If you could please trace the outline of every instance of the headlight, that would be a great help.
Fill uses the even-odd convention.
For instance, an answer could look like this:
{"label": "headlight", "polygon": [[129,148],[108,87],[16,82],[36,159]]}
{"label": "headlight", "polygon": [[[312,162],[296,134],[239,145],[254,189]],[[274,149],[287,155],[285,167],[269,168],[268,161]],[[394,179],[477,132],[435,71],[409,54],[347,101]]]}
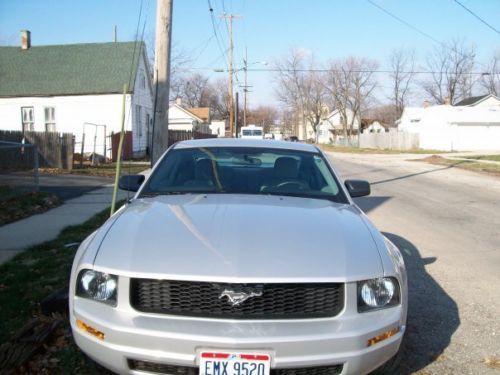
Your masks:
{"label": "headlight", "polygon": [[398,281],[395,278],[389,277],[380,278],[362,281],[358,282],[358,312],[364,312],[393,306],[400,304],[400,289]]}
{"label": "headlight", "polygon": [[116,304],[118,278],[117,276],[87,269],[80,272],[77,280],[76,295],[80,297],[87,298],[106,303],[115,306]]}

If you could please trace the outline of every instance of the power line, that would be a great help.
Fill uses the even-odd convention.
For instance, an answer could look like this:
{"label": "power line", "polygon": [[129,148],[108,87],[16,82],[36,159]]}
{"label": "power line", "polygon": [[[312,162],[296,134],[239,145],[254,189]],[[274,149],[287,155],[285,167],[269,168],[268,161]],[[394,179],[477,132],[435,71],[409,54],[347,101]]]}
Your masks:
{"label": "power line", "polygon": [[365,0],[369,3],[391,17],[395,19],[399,22],[402,23],[420,34],[437,43],[441,45],[443,43],[433,37],[429,34],[423,31],[404,20],[399,17],[391,12],[387,10],[378,4],[371,0]]}
{"label": "power line", "polygon": [[[435,38],[431,35],[425,32],[406,21],[386,9],[372,0],[366,0],[367,2],[386,14],[415,31],[443,47],[463,57],[468,58],[468,56],[442,42]],[[484,64],[476,61],[476,63],[484,66]]]}
{"label": "power line", "polygon": [[[289,69],[267,68],[249,68],[248,71],[257,72],[326,72],[341,72],[340,70],[324,69]],[[442,74],[446,73],[455,74],[462,74],[460,73],[452,73],[444,71],[400,71],[397,73],[404,74]],[[364,73],[387,74],[393,74],[397,71],[389,70],[350,70],[350,72],[355,73]],[[499,74],[500,72],[470,72],[466,74],[478,75],[482,75]],[[201,70],[212,70],[209,68],[188,68],[186,69]]]}
{"label": "power line", "polygon": [[[217,32],[217,27],[215,23],[214,15],[213,14],[214,10],[213,8],[210,0],[207,0],[208,3],[211,20],[213,32],[216,39],[219,50],[223,56],[224,54],[225,56],[226,52],[224,48],[223,48]],[[218,25],[219,27],[220,25],[220,21]]]}
{"label": "power line", "polygon": [[136,50],[137,42],[139,31],[140,24],[142,16],[143,4],[143,0],[141,0],[139,9],[139,13],[137,23],[135,36],[134,47],[133,51],[131,64],[129,77],[128,84],[128,89],[130,89],[131,85],[132,78],[135,62]]}
{"label": "power line", "polygon": [[464,5],[464,4],[457,0],[454,0],[455,4],[456,3],[469,13],[495,32],[500,35],[500,31],[487,22],[478,15]]}

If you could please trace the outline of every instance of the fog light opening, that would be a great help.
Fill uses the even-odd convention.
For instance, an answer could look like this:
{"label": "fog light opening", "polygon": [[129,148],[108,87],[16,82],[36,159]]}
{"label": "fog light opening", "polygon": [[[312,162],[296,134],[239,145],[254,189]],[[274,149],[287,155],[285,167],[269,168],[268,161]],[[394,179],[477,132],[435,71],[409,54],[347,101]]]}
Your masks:
{"label": "fog light opening", "polygon": [[393,336],[399,332],[399,327],[388,330],[380,335],[374,337],[368,340],[367,345],[368,347],[376,344]]}
{"label": "fog light opening", "polygon": [[105,336],[106,335],[102,332],[88,325],[82,321],[78,319],[76,321],[77,326],[82,330],[96,337],[101,340],[104,340]]}

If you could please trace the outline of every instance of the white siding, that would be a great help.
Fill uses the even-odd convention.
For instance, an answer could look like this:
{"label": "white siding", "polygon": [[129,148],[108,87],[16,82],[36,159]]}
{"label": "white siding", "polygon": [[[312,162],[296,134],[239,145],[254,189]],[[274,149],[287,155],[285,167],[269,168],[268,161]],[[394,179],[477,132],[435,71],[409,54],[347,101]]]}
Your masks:
{"label": "white siding", "polygon": [[[404,112],[398,129],[411,133],[416,133],[420,135],[420,147],[426,149],[432,149],[448,151],[468,151],[491,150],[500,150],[500,108],[493,106],[488,107],[480,106],[469,107],[465,106],[438,105],[425,108],[418,111],[410,110]],[[410,115],[411,111],[415,115]]]}
{"label": "white siding", "polygon": [[[55,124],[57,132],[66,132],[75,134],[76,146],[76,151],[80,152],[80,144],[85,123],[104,124],[108,135],[112,132],[120,132],[121,122],[122,94],[111,94],[109,95],[91,95],[69,96],[44,97],[0,98],[0,130],[22,130],[21,107],[32,106],[34,110],[34,131],[45,131],[45,116],[44,111],[45,107],[55,107]],[[97,153],[102,154],[104,146],[104,139],[102,127],[97,130],[97,139],[94,143],[95,127],[87,125],[85,129],[85,152],[92,152],[95,144]],[[130,109],[131,95],[126,95],[126,114]],[[131,128],[130,119],[126,115],[125,129]],[[109,137],[106,141],[108,150],[111,146]]]}

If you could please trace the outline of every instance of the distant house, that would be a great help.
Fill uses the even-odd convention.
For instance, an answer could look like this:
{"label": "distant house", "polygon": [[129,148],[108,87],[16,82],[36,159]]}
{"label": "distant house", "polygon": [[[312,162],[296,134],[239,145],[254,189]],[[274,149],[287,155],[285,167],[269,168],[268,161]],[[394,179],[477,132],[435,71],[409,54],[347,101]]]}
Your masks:
{"label": "distant house", "polygon": [[[397,122],[399,131],[419,134],[420,148],[450,151],[457,151],[500,150],[500,106],[495,104],[495,97],[483,99],[462,101],[466,105],[438,105],[419,108],[413,107],[407,107],[403,112],[402,116]],[[487,99],[493,105],[483,105]]]}
{"label": "distant house", "polygon": [[198,132],[211,134],[210,125],[210,108],[184,108],[180,100],[177,100],[176,103],[171,105],[169,109],[169,130],[175,130],[196,131]]}
{"label": "distant house", "polygon": [[[343,117],[339,110],[334,110],[326,115],[318,125],[317,130],[317,142],[323,144],[327,144],[344,138],[344,129],[343,125],[344,121]],[[358,117],[354,118],[353,112],[348,109],[347,112],[348,136],[350,133],[350,127],[351,121],[353,124],[353,134],[357,134],[360,127],[360,121]]]}
{"label": "distant house", "polygon": [[500,106],[500,98],[499,98],[492,94],[488,94],[486,95],[471,97],[467,98],[453,105],[456,106],[465,106],[474,107],[479,106],[483,107]]}
{"label": "distant house", "polygon": [[375,119],[361,119],[361,125],[362,133],[381,133],[389,131],[389,125],[385,124],[383,121]]}
{"label": "distant house", "polygon": [[[134,154],[138,156],[146,152],[151,132],[150,124],[153,114],[152,88],[146,51],[143,43],[129,42],[99,43],[63,45],[31,46],[29,31],[23,31],[21,47],[0,47],[0,129],[4,130],[68,132],[75,134],[77,144],[82,141],[82,135],[85,131],[85,152],[92,152],[97,143],[96,151],[102,154],[105,140],[110,157],[109,138],[110,134],[121,130],[122,102],[124,85],[127,84],[125,100],[125,129],[132,132],[132,149]],[[94,125],[105,125],[106,139],[104,136],[104,127]]]}

